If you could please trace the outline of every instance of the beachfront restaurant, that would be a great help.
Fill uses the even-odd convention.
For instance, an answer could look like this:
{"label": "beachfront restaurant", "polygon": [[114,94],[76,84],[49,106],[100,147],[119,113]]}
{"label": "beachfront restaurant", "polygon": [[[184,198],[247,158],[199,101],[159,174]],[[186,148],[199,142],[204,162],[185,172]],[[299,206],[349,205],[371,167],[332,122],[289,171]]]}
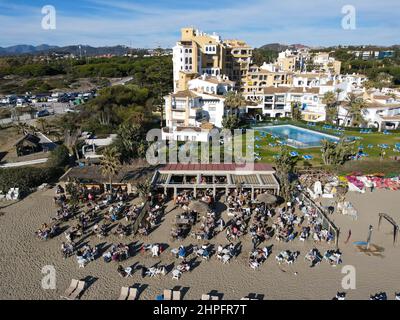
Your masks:
{"label": "beachfront restaurant", "polygon": [[[59,180],[60,184],[64,187],[69,183],[78,182],[83,186],[89,190],[93,189],[99,191],[97,192],[102,193],[109,190],[110,177],[102,175],[101,167],[96,165],[90,165],[92,166],[76,167],[70,168]],[[130,193],[134,192],[136,188],[135,186],[135,182],[146,177],[147,175],[151,175],[154,169],[146,165],[136,164],[134,165],[129,165],[123,166],[119,169],[117,174],[111,177],[112,187],[113,190],[121,190]]]}
{"label": "beachfront restaurant", "polygon": [[275,171],[271,165],[258,163],[246,166],[234,164],[168,164],[158,169],[153,176],[152,183],[155,188],[167,194],[171,194],[175,198],[179,192],[186,190],[193,191],[195,198],[197,191],[203,190],[212,190],[214,197],[222,192],[227,195],[233,190],[239,187],[250,192],[253,200],[256,198],[256,194],[266,192],[277,195],[279,192],[279,184],[275,176]]}

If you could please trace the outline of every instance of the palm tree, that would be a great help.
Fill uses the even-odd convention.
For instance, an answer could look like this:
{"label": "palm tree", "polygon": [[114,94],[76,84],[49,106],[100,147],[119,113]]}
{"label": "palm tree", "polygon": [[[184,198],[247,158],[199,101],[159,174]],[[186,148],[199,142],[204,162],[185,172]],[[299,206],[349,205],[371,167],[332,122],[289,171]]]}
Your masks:
{"label": "palm tree", "polygon": [[233,113],[237,116],[239,108],[246,105],[246,101],[243,95],[239,92],[229,91],[225,96],[225,106],[228,110],[228,114],[232,114]]}
{"label": "palm tree", "polygon": [[277,158],[275,158],[276,174],[278,178],[280,185],[280,194],[286,201],[290,200],[293,191],[295,186],[293,179],[294,174],[296,165],[298,161],[298,157],[292,157],[289,152],[289,151],[286,147],[282,147],[279,154]]}
{"label": "palm tree", "polygon": [[117,151],[115,147],[109,147],[104,150],[102,159],[100,164],[101,166],[102,175],[108,177],[109,179],[110,191],[112,191],[112,177],[118,174],[119,169],[121,165],[120,160],[120,155]]}
{"label": "palm tree", "polygon": [[292,119],[298,121],[302,120],[302,116],[299,103],[297,102],[291,102],[291,111]]}
{"label": "palm tree", "polygon": [[74,127],[76,128],[70,129],[66,129],[64,132],[64,143],[69,149],[72,154],[75,154],[77,160],[78,158],[78,161],[80,157],[79,154],[78,147],[79,139],[81,132],[80,128]]}
{"label": "palm tree", "polygon": [[363,98],[358,96],[353,93],[349,93],[346,100],[346,106],[347,112],[344,123],[346,124],[349,117],[351,120],[351,126],[356,125],[363,124],[366,122],[365,121],[362,114],[362,110],[366,105],[366,104]]}
{"label": "palm tree", "polygon": [[324,94],[322,101],[325,105],[326,119],[326,121],[331,122],[338,122],[338,116],[339,112],[338,108],[339,102],[339,97],[340,93],[344,90],[340,89],[336,89],[333,93],[333,91],[329,91]]}
{"label": "palm tree", "polygon": [[142,200],[142,201],[146,201],[147,197],[151,192],[153,188],[152,184],[150,179],[146,179],[142,181],[136,183],[136,188]]}

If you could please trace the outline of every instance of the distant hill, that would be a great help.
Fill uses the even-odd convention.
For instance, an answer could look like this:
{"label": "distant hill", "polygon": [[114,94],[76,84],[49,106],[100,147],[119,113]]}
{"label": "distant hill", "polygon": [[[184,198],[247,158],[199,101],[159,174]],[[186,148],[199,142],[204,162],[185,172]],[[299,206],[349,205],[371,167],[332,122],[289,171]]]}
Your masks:
{"label": "distant hill", "polygon": [[284,51],[288,49],[295,49],[308,48],[310,47],[300,44],[296,44],[288,45],[277,43],[270,43],[272,44],[267,44],[260,47],[259,49],[264,50],[274,51],[279,52]]}
{"label": "distant hill", "polygon": [[25,45],[18,45],[4,48],[0,46],[0,56],[13,55],[20,55],[29,54],[33,55],[49,53],[69,54],[73,54],[77,56],[91,56],[106,55],[110,54],[120,56],[118,55],[123,55],[131,51],[131,49],[125,46],[118,45],[116,46],[99,47],[95,47],[84,45],[74,45],[61,47],[44,44],[39,46]]}
{"label": "distant hill", "polygon": [[0,47],[0,55],[12,55],[29,54],[48,51],[52,49],[58,48],[55,46],[51,46],[43,44],[43,45],[36,46],[28,45],[19,45],[7,47],[6,48]]}

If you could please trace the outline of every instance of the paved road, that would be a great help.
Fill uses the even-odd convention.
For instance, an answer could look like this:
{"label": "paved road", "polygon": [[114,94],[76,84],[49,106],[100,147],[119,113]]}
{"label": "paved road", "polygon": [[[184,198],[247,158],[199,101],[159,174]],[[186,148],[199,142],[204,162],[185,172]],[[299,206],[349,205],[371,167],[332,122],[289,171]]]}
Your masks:
{"label": "paved road", "polygon": [[[38,110],[42,109],[40,107],[44,106],[44,109],[46,109],[52,114],[65,114],[66,110],[70,108],[70,104],[68,103],[35,103],[37,104],[33,104],[33,106],[38,108]],[[35,114],[33,117],[29,114],[24,114],[18,117],[20,122],[24,122],[30,125],[34,123],[36,119],[37,119]],[[11,118],[7,118],[5,119],[0,119],[0,124],[7,124],[15,122],[18,120],[14,120],[14,122]]]}
{"label": "paved road", "polygon": [[[4,165],[0,165],[0,168],[5,168],[18,167],[30,165],[39,164],[44,163],[48,161],[48,158],[42,158],[40,159],[31,160],[2,164]],[[45,148],[50,151],[55,149],[57,146],[53,141],[43,134],[39,132],[38,135],[40,138],[40,144],[41,144],[43,148]]]}
{"label": "paved road", "polygon": [[48,158],[43,158],[41,159],[37,159],[28,161],[24,161],[11,163],[5,163],[7,164],[0,165],[0,168],[4,168],[19,167],[31,165],[44,163],[48,161]]}

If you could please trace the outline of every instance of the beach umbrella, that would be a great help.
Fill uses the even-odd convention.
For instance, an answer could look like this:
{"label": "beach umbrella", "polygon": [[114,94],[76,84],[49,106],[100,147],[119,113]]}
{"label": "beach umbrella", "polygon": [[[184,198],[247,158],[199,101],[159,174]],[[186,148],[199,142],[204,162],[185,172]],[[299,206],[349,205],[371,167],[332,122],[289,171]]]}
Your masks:
{"label": "beach umbrella", "polygon": [[257,196],[257,201],[261,202],[262,203],[269,204],[273,204],[277,202],[277,197],[271,194],[266,193],[262,193]]}
{"label": "beach umbrella", "polygon": [[209,208],[208,204],[202,201],[193,201],[189,203],[189,208],[194,211],[198,213],[207,213],[209,209]]}

